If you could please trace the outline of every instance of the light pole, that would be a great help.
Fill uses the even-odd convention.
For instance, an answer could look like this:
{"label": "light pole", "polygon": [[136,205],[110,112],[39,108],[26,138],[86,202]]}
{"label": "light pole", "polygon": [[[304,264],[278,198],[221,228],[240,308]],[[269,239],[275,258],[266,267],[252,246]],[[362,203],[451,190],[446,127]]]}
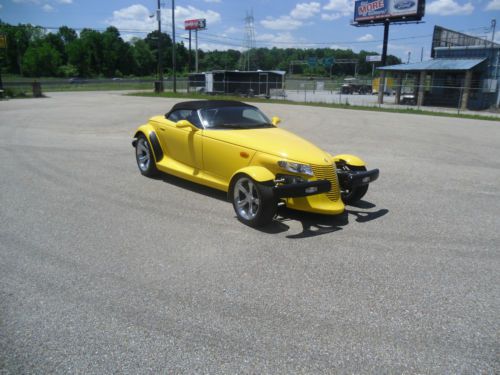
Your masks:
{"label": "light pole", "polygon": [[176,50],[175,29],[175,0],[172,0],[172,58],[173,78],[173,92],[176,93]]}
{"label": "light pole", "polygon": [[164,91],[163,86],[163,74],[162,53],[161,30],[161,19],[160,0],[157,0],[157,10],[158,32],[158,81],[156,86],[155,89],[156,92],[162,92]]}

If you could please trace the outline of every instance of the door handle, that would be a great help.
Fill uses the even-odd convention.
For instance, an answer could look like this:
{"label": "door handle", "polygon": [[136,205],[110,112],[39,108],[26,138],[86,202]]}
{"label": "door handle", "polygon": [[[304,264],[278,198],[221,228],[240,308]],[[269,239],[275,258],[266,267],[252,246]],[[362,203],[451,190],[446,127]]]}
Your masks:
{"label": "door handle", "polygon": [[161,127],[160,128],[161,131],[165,131],[165,128]]}

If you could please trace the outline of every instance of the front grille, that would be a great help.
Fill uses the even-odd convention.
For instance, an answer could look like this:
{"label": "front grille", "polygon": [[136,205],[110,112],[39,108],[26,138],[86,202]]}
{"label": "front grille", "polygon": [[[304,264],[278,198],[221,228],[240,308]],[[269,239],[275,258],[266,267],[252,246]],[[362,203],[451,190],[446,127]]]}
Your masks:
{"label": "front grille", "polygon": [[328,192],[326,194],[331,201],[336,201],[340,198],[340,193],[337,175],[335,166],[334,164],[327,166],[311,165],[313,171],[315,176],[319,180],[326,180],[330,181],[331,185],[331,190]]}

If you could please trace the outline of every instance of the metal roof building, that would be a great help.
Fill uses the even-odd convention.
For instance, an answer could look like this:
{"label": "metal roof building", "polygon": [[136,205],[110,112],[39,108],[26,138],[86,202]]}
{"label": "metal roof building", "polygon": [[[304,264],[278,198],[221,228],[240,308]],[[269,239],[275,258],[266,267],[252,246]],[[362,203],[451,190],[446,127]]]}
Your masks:
{"label": "metal roof building", "polygon": [[437,59],[426,61],[408,64],[400,64],[391,66],[387,66],[379,68],[381,70],[391,71],[408,72],[433,71],[465,71],[470,70],[480,64],[486,60],[486,58],[478,59],[447,59],[443,58],[441,59]]}
{"label": "metal roof building", "polygon": [[433,39],[432,60],[408,64],[401,64],[382,67],[378,69],[397,78],[396,92],[396,104],[399,104],[403,79],[414,81],[414,91],[417,105],[442,106],[476,110],[500,106],[500,92],[499,88],[500,74],[500,45],[486,40],[445,29],[439,26],[435,26]]}

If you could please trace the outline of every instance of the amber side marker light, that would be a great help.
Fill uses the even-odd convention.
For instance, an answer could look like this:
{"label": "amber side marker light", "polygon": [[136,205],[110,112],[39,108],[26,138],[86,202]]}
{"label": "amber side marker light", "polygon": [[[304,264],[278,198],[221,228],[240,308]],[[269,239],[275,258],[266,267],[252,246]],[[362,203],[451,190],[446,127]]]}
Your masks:
{"label": "amber side marker light", "polygon": [[246,152],[240,152],[240,156],[244,158],[248,158],[249,156],[250,155]]}

